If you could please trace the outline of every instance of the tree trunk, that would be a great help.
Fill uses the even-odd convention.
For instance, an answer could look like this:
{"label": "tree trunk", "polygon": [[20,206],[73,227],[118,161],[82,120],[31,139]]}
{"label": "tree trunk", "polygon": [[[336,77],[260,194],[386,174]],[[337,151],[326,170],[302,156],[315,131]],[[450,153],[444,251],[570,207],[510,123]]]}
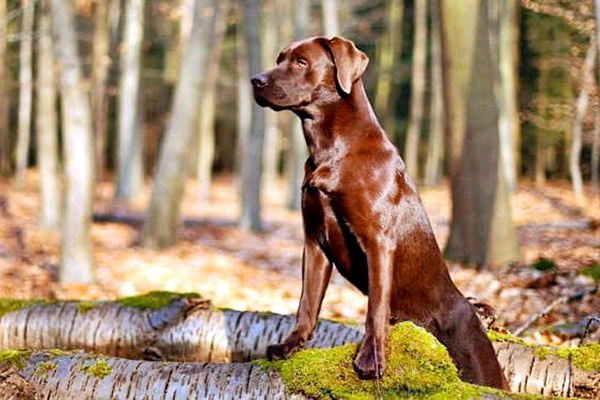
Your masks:
{"label": "tree trunk", "polygon": [[196,175],[198,183],[198,192],[201,200],[208,200],[212,178],[212,169],[214,160],[215,146],[215,131],[216,95],[218,75],[219,75],[221,51],[226,29],[227,23],[226,19],[229,6],[229,1],[220,1],[218,4],[219,10],[215,18],[215,26],[210,40],[211,46],[209,60],[212,60],[207,64],[206,85],[201,95],[200,106],[198,111],[199,117],[198,152]]}
{"label": "tree trunk", "polygon": [[[295,325],[295,316],[266,313],[211,309],[207,308],[207,302],[197,298],[187,298],[181,295],[156,292],[151,292],[136,306],[130,306],[128,300],[109,302],[74,302],[42,303],[31,305],[16,300],[11,303],[12,307],[26,307],[0,316],[0,351],[19,348],[57,348],[67,350],[84,350],[118,357],[150,359],[167,361],[243,362],[266,357],[266,346],[282,341]],[[345,324],[321,319],[316,329],[314,338],[307,343],[307,348],[319,348],[340,346],[347,343],[359,343],[364,333],[362,325]],[[168,300],[158,308],[143,308],[147,300],[160,296]]]}
{"label": "tree trunk", "polygon": [[133,199],[140,192],[143,182],[142,151],[142,140],[140,128],[139,95],[140,90],[141,48],[143,37],[144,15],[144,0],[130,0],[125,3],[124,38],[120,60],[120,75],[118,105],[117,186],[116,197],[127,200]]}
{"label": "tree trunk", "polygon": [[584,193],[583,188],[583,182],[580,164],[583,130],[583,125],[588,106],[591,87],[594,83],[594,66],[597,58],[598,48],[595,42],[595,38],[591,38],[583,66],[581,88],[579,95],[576,102],[573,126],[573,135],[569,163],[569,167],[572,183],[573,192],[579,197],[583,197]]}
{"label": "tree trunk", "polygon": [[[267,194],[275,185],[278,175],[278,158],[281,147],[281,135],[279,127],[279,114],[274,111],[269,109],[265,109],[265,122],[263,164],[262,191]],[[274,56],[278,51],[278,44],[277,40],[280,36],[277,32],[276,19],[268,15],[263,20],[261,36],[263,65],[272,65],[274,62]],[[265,10],[278,14],[282,11],[278,5],[273,1],[264,1],[263,6]]]}
{"label": "tree trunk", "polygon": [[108,98],[107,94],[108,78],[108,73],[111,62],[109,54],[110,41],[108,11],[109,6],[106,1],[94,2],[94,32],[92,61],[92,85],[91,98],[93,121],[94,134],[95,162],[96,179],[101,182],[104,178],[107,140],[108,134]]}
{"label": "tree trunk", "polygon": [[592,141],[591,160],[591,195],[600,195],[600,106],[595,107],[595,108],[595,123],[593,137]]}
{"label": "tree trunk", "polygon": [[[7,65],[7,43],[6,39],[7,29],[7,23],[0,23],[0,82],[4,82],[0,87],[0,177],[8,176],[11,169],[10,165],[11,153],[11,148],[9,130],[9,115],[10,101],[9,92],[10,82]],[[0,0],[0,21],[6,21],[7,0]]]}
{"label": "tree trunk", "polygon": [[[178,361],[223,363],[242,362],[265,357],[267,345],[282,340],[294,326],[295,318],[291,316],[263,313],[208,309],[207,302],[197,298],[162,292],[108,302],[72,302],[28,304],[36,301],[2,300],[4,314],[0,316],[0,360],[5,350],[17,348],[39,348],[82,349],[106,355],[100,357],[111,365],[109,381],[118,379],[121,366],[113,363],[133,363],[145,371],[143,375],[148,375],[165,384],[159,376],[179,376],[184,365],[173,363]],[[512,391],[558,396],[594,397],[599,394],[600,369],[585,369],[580,363],[599,356],[597,345],[589,344],[565,357],[559,356],[556,348],[498,341],[494,345],[500,362],[509,380]],[[327,348],[359,343],[364,333],[363,326],[320,320],[313,339],[307,343],[307,348]],[[220,368],[211,363],[204,366],[212,371],[215,383],[212,387],[216,390],[232,366]],[[104,356],[135,358],[169,361],[169,363],[150,363],[112,359]],[[79,362],[80,354],[58,355],[69,358],[59,362]],[[173,372],[156,375],[166,365],[178,366]],[[78,378],[70,374],[60,378],[65,383]],[[404,336],[403,341],[414,341],[416,332]],[[25,361],[38,366],[37,355]],[[418,353],[411,353],[413,358],[425,357]],[[25,371],[24,376],[32,383],[30,374]],[[246,368],[250,365],[238,364],[235,368]],[[187,367],[199,373],[191,363]],[[347,366],[353,374],[349,361]]]}
{"label": "tree trunk", "polygon": [[[246,153],[243,159],[244,163],[241,170],[242,204],[241,215],[239,224],[242,229],[247,230],[258,231],[262,230],[261,209],[261,182],[263,170],[263,159],[265,116],[265,110],[253,102],[251,109],[251,118],[247,146],[242,150]],[[249,76],[258,73],[262,70],[261,63],[262,54],[259,27],[261,26],[260,22],[261,0],[248,0],[243,2],[243,25]]]}
{"label": "tree trunk", "polygon": [[61,98],[64,166],[66,177],[65,208],[62,230],[60,281],[64,283],[91,283],[94,279],[90,232],[94,173],[93,172],[93,157],[92,130],[88,98],[84,91],[77,48],[73,9],[72,3],[61,0],[51,0],[51,17],[55,37],[54,48],[57,60],[60,66],[60,84]]}
{"label": "tree trunk", "polygon": [[18,130],[16,156],[16,186],[22,188],[25,183],[25,173],[28,165],[30,141],[31,130],[32,108],[33,83],[32,72],[32,52],[34,13],[35,2],[28,0],[21,0],[22,18],[19,63],[19,97]]}
{"label": "tree trunk", "polygon": [[[497,72],[498,67],[491,55],[490,39],[489,2],[483,1],[476,8],[479,12],[475,18],[477,22],[477,29],[473,32],[476,42],[473,62],[467,94],[466,121],[463,140],[453,142],[450,146],[456,145],[461,147],[460,157],[451,159],[453,163],[450,174],[452,194],[452,223],[446,253],[449,258],[456,261],[479,266],[486,265],[499,265],[514,261],[520,257],[515,228],[512,221],[509,195],[500,161],[498,122],[498,108],[493,90],[498,78]],[[460,30],[454,33],[456,40],[470,40],[468,36],[457,36],[468,32]],[[469,57],[468,53],[459,53],[463,57]],[[457,51],[450,47],[443,51]],[[466,8],[470,5],[466,2],[462,2]],[[448,125],[454,123],[450,118]],[[446,36],[453,31],[446,31]],[[446,15],[443,22],[447,23]]]}
{"label": "tree trunk", "polygon": [[322,0],[321,3],[323,19],[323,31],[325,36],[330,38],[340,34],[338,19],[338,7],[337,0]]}
{"label": "tree trunk", "polygon": [[499,61],[499,85],[497,92],[500,113],[499,118],[500,151],[502,165],[509,190],[513,192],[517,190],[518,164],[516,159],[519,153],[520,123],[518,114],[517,93],[518,54],[519,50],[518,29],[518,19],[519,5],[517,0],[508,0],[495,3],[498,16],[498,42],[495,50]]}
{"label": "tree trunk", "polygon": [[[301,205],[301,185],[304,174],[304,163],[307,157],[307,151],[300,120],[297,118],[293,118],[291,123],[290,138],[290,153],[288,157],[287,171],[289,176],[288,185],[288,189],[287,208],[291,210],[299,210]],[[309,2],[302,0],[294,0],[292,9],[293,11],[294,36],[295,41],[306,37],[308,32],[309,6]]]}
{"label": "tree trunk", "polygon": [[[236,53],[237,57],[236,62],[238,76],[237,93],[237,144],[235,161],[236,183],[237,191],[242,198],[243,190],[243,179],[245,172],[244,170],[249,162],[247,159],[249,155],[247,151],[251,127],[253,104],[253,99],[252,90],[250,82],[250,74],[248,68],[248,50],[244,42],[244,31],[242,26],[238,23],[236,34]],[[242,13],[241,4],[238,4],[238,13]]]}
{"label": "tree trunk", "polygon": [[37,78],[38,82],[37,99],[37,156],[39,168],[41,205],[40,216],[40,224],[44,229],[51,230],[58,229],[60,221],[60,214],[61,196],[59,170],[59,145],[58,140],[56,80],[55,59],[53,51],[53,43],[51,35],[51,27],[50,12],[48,0],[40,1],[39,33],[37,45]]}
{"label": "tree trunk", "polygon": [[[543,128],[537,127],[535,132],[535,160],[534,183],[536,189],[540,189],[545,185],[546,179],[546,154],[548,146],[546,137],[547,135]],[[549,75],[549,66],[545,65],[545,63],[541,63],[540,68],[539,84],[538,92],[540,97],[538,106],[539,114],[545,118],[548,113],[550,73]]]}
{"label": "tree trunk", "polygon": [[419,155],[419,146],[423,116],[424,102],[424,98],[426,90],[425,78],[427,70],[427,0],[415,0],[414,43],[412,54],[411,94],[410,120],[406,140],[404,157],[406,164],[406,169],[416,183],[419,179],[419,167],[418,163]]}
{"label": "tree trunk", "polygon": [[205,73],[208,62],[208,51],[206,39],[214,29],[215,16],[220,10],[215,0],[197,0],[194,9],[194,20],[189,42],[185,47],[179,80],[175,93],[171,116],[161,147],[157,169],[154,179],[150,204],[146,217],[142,234],[142,241],[145,247],[167,247],[176,243],[178,231],[180,226],[181,202],[183,198],[188,168],[194,155],[193,149],[198,121],[198,108],[201,93],[205,84]]}
{"label": "tree trunk", "polygon": [[440,19],[439,0],[432,2],[431,13],[432,22],[431,27],[431,66],[430,70],[431,80],[431,100],[428,151],[424,179],[424,184],[428,186],[439,184],[442,178],[443,168],[444,140],[444,120],[445,108],[443,96],[443,87],[444,87],[442,66],[443,62],[441,52],[441,40]]}
{"label": "tree trunk", "polygon": [[77,399],[152,399],[156,400],[179,398],[183,399],[238,398],[298,399],[304,396],[286,394],[286,388],[279,374],[263,370],[260,366],[252,364],[166,363],[147,362],[92,355],[84,353],[56,354],[39,352],[23,358],[27,366],[19,373],[34,390],[38,398]]}
{"label": "tree trunk", "polygon": [[385,35],[378,44],[377,49],[378,76],[377,80],[374,104],[375,110],[380,119],[384,122],[384,127],[390,136],[394,138],[395,132],[395,117],[396,111],[392,105],[392,89],[394,82],[394,77],[397,75],[398,63],[401,59],[402,47],[402,24],[404,9],[404,1],[393,0],[389,0],[387,6],[387,27]]}

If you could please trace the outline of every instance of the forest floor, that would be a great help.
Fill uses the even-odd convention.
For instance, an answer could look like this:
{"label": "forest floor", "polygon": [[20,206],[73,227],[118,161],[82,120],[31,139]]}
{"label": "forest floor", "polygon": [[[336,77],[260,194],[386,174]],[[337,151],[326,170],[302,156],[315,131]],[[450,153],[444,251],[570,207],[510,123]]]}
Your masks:
{"label": "forest floor", "polygon": [[[211,300],[215,306],[243,310],[255,310],[291,314],[295,313],[301,288],[301,255],[302,241],[301,218],[299,212],[285,210],[284,184],[277,184],[267,190],[263,205],[264,232],[260,233],[243,232],[236,227],[239,205],[232,180],[226,177],[217,178],[208,199],[200,200],[194,182],[190,181],[183,206],[184,225],[177,245],[165,250],[144,249],[137,244],[150,189],[148,184],[136,201],[126,204],[114,202],[114,185],[105,183],[96,185],[94,211],[98,218],[92,226],[93,245],[97,282],[92,285],[62,285],[57,282],[59,259],[59,234],[39,229],[40,203],[37,174],[30,172],[23,190],[16,190],[11,181],[0,181],[0,297],[96,300],[133,295],[153,290],[196,292]],[[523,256],[522,261],[509,266],[477,269],[449,262],[450,273],[463,294],[491,306],[497,315],[495,325],[515,330],[533,316],[541,317],[532,323],[525,336],[537,342],[578,344],[577,338],[593,316],[600,317],[600,295],[597,290],[600,271],[600,196],[576,199],[566,182],[550,182],[541,191],[524,182],[511,199]],[[327,318],[363,320],[367,299],[336,273],[328,290],[321,314]],[[451,209],[448,186],[421,189],[421,197],[430,217],[439,243],[443,247],[447,239]],[[588,339],[597,341],[600,336],[600,322],[596,322]],[[545,308],[550,309],[546,316],[540,315]],[[101,221],[103,216],[110,216],[110,221]]]}

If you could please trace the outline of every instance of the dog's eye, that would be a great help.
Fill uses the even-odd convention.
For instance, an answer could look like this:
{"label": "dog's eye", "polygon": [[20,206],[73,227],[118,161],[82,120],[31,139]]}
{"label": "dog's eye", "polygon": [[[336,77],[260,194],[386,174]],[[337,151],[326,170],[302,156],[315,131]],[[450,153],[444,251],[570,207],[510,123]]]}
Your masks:
{"label": "dog's eye", "polygon": [[297,60],[298,65],[302,68],[307,68],[308,66],[308,62],[305,60],[300,58],[300,59]]}

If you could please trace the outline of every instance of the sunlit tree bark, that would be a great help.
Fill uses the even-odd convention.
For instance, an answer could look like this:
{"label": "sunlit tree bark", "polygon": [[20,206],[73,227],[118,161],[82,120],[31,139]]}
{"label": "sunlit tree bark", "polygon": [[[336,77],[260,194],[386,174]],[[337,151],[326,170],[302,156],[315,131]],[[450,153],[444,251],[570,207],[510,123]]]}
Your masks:
{"label": "sunlit tree bark", "polygon": [[[490,40],[490,15],[488,2],[476,0],[457,3],[446,0],[442,1],[443,44],[444,60],[447,64],[446,86],[447,122],[449,129],[448,153],[450,162],[449,168],[452,196],[452,222],[446,253],[449,259],[478,266],[487,265],[498,265],[517,260],[520,256],[515,230],[512,220],[507,186],[500,159],[498,123],[499,113],[494,91],[498,76],[498,64],[494,62]],[[450,105],[453,98],[465,105],[463,109],[457,111],[457,105]],[[462,92],[465,96],[463,100],[458,100],[457,95]],[[462,120],[464,124],[460,131],[455,130]]]}
{"label": "sunlit tree bark", "polygon": [[427,71],[426,65],[427,47],[427,0],[415,0],[415,6],[414,29],[414,43],[412,51],[411,92],[410,120],[406,138],[404,157],[406,164],[406,169],[416,182],[419,178],[419,166],[418,162],[420,137],[423,118],[424,102],[424,98],[426,90],[425,78]]}
{"label": "sunlit tree bark", "polygon": [[208,199],[212,177],[212,169],[214,160],[215,146],[215,135],[216,95],[218,76],[220,68],[220,63],[221,51],[226,29],[227,23],[226,19],[229,6],[229,0],[218,2],[219,11],[215,17],[215,26],[209,43],[211,43],[209,62],[207,66],[206,83],[201,95],[199,111],[198,156],[197,160],[196,175],[198,183],[198,191],[200,199]]}
{"label": "sunlit tree bark", "polygon": [[[293,210],[299,210],[301,203],[301,185],[304,174],[304,163],[307,156],[307,152],[300,120],[297,118],[293,118],[291,123],[292,128],[290,134],[290,154],[288,158],[288,173],[289,177],[288,184],[287,208]],[[309,8],[309,2],[302,0],[294,0],[292,9],[293,11],[294,39],[298,40],[307,36],[308,30]]]}
{"label": "sunlit tree bark", "polygon": [[125,4],[123,41],[120,59],[120,75],[118,105],[117,185],[116,197],[129,200],[137,195],[143,183],[142,150],[142,144],[140,126],[139,102],[141,61],[141,47],[143,38],[144,16],[144,0],[128,0]]}
{"label": "sunlit tree bark", "polygon": [[[4,82],[0,87],[0,176],[5,176],[9,174],[10,170],[10,150],[9,119],[9,112],[10,102],[8,90],[9,84],[6,56],[7,44],[6,38],[7,28],[7,23],[0,23],[0,82]],[[7,0],[0,0],[0,21],[6,21],[6,12]]]}
{"label": "sunlit tree bark", "polygon": [[94,271],[91,247],[90,228],[92,205],[92,187],[94,178],[93,167],[93,152],[91,115],[88,97],[83,88],[83,82],[77,48],[73,3],[61,0],[51,0],[51,14],[53,31],[55,36],[54,48],[57,60],[60,66],[60,89],[61,99],[64,167],[66,176],[65,209],[62,229],[61,262],[59,272],[61,283],[91,283],[94,279]]}
{"label": "sunlit tree bark", "polygon": [[573,138],[570,151],[569,166],[573,192],[579,197],[584,196],[583,185],[583,181],[580,163],[583,137],[583,123],[587,110],[590,96],[591,86],[595,83],[594,74],[594,66],[596,62],[598,52],[598,48],[595,42],[595,38],[591,38],[590,42],[582,69],[581,78],[581,88],[576,102],[575,111],[575,117],[573,123]]}
{"label": "sunlit tree bark", "polygon": [[[241,170],[241,185],[242,207],[239,225],[243,229],[257,231],[262,230],[261,207],[261,183],[263,171],[263,157],[265,118],[265,110],[253,102],[250,113],[250,128],[246,147],[242,150],[246,153],[242,159],[243,163]],[[248,72],[250,76],[262,71],[262,47],[260,39],[260,22],[261,0],[248,0],[243,2],[242,8],[243,14],[244,44],[247,50]]]}
{"label": "sunlit tree bark", "polygon": [[384,127],[387,133],[392,137],[396,135],[395,128],[396,109],[393,103],[392,90],[401,59],[402,47],[402,23],[404,11],[404,0],[389,0],[386,5],[387,9],[387,28],[384,36],[377,46],[377,73],[378,75],[374,103],[375,110],[378,116],[383,122]]}
{"label": "sunlit tree bark", "polygon": [[219,10],[216,0],[196,0],[194,7],[194,19],[188,43],[185,45],[179,78],[175,92],[171,115],[165,136],[161,145],[157,169],[155,174],[149,208],[146,217],[142,234],[142,241],[145,247],[167,247],[176,243],[181,220],[181,203],[184,194],[186,180],[191,162],[196,153],[193,151],[196,138],[198,122],[198,107],[205,82],[209,51],[207,40],[214,28],[215,17]]}
{"label": "sunlit tree bark", "polygon": [[55,60],[51,32],[50,10],[48,0],[42,0],[40,4],[37,46],[37,111],[36,115],[37,135],[37,155],[40,179],[41,210],[40,215],[40,225],[45,229],[58,229],[60,220],[61,192],[60,188],[58,152],[59,145],[58,140],[56,80]]}
{"label": "sunlit tree bark", "polygon": [[340,34],[338,19],[338,0],[322,0],[321,3],[323,19],[323,32],[326,37],[330,37],[335,36]]}
{"label": "sunlit tree bark", "polygon": [[92,62],[92,84],[91,99],[93,120],[95,157],[96,165],[95,164],[96,178],[101,181],[104,175],[108,129],[108,73],[111,62],[109,54],[110,39],[108,13],[109,3],[114,3],[115,0],[101,1],[94,2],[94,32]]}
{"label": "sunlit tree bark", "polygon": [[[0,316],[0,350],[52,348],[67,350],[85,349],[101,355],[51,352],[32,355],[23,351],[21,361],[32,367],[20,371],[34,386],[48,388],[60,386],[64,388],[77,382],[98,397],[109,387],[125,387],[133,393],[132,398],[139,398],[138,389],[161,388],[156,395],[164,394],[167,384],[184,391],[188,371],[193,374],[192,382],[202,382],[203,391],[209,387],[227,397],[234,389],[228,383],[232,380],[248,382],[244,371],[252,366],[247,361],[264,358],[267,346],[282,339],[294,326],[295,316],[241,311],[212,309],[202,299],[171,294],[171,300],[156,308],[144,307],[144,300],[135,300],[135,306],[125,305],[132,300],[123,299],[112,302],[66,302],[50,303],[4,299],[4,304],[15,309]],[[583,369],[572,357],[558,357],[558,348],[499,341],[492,343],[513,391],[558,396],[576,396],[596,398],[600,390],[597,385],[599,369]],[[307,344],[307,348],[327,348],[359,343],[364,335],[364,325],[319,320],[314,336]],[[82,374],[81,366],[93,364],[98,358],[109,365],[106,377],[96,384],[93,376]],[[397,325],[413,326],[398,338],[406,343],[408,351],[415,334],[426,334],[408,322]],[[41,367],[37,367],[41,361],[60,363],[60,368],[49,368],[47,377],[39,380]],[[0,390],[7,374],[0,368]],[[140,381],[132,377],[142,375],[153,379]],[[211,378],[205,382],[202,373],[209,370]],[[198,370],[195,362],[210,362]],[[136,368],[144,373],[130,374],[129,368]],[[423,358],[422,354],[412,351],[411,357]],[[139,359],[161,360],[170,362],[147,362]],[[236,387],[235,395],[241,396],[240,387]],[[422,359],[422,366],[426,368],[427,359]],[[113,357],[123,357],[136,360],[117,359]],[[38,374],[30,374],[36,366]],[[588,351],[594,354],[591,346]]]}
{"label": "sunlit tree bark", "polygon": [[[278,174],[278,158],[281,146],[281,134],[279,130],[279,124],[280,114],[277,113],[270,109],[265,109],[265,131],[263,161],[263,175],[262,179],[263,193],[274,187]],[[277,32],[276,22],[278,19],[277,15],[282,14],[281,3],[273,0],[268,0],[263,2],[264,15],[261,36],[263,65],[273,65],[275,56],[279,50],[278,48],[279,44],[277,40],[280,36]]]}
{"label": "sunlit tree bark", "polygon": [[430,44],[431,52],[430,85],[431,96],[428,150],[424,176],[424,184],[429,186],[439,184],[442,178],[443,166],[444,140],[444,123],[443,76],[442,67],[443,63],[441,55],[441,43],[439,0],[431,2],[431,39]]}
{"label": "sunlit tree bark", "polygon": [[31,0],[21,0],[22,14],[22,19],[20,43],[19,68],[19,100],[18,123],[18,130],[16,156],[16,183],[17,187],[24,187],[25,174],[28,163],[31,131],[33,84],[32,61],[32,52],[34,13],[35,3]]}
{"label": "sunlit tree bark", "polygon": [[499,86],[497,91],[500,112],[499,123],[502,166],[505,172],[508,188],[512,191],[517,190],[517,169],[519,157],[520,129],[517,100],[517,77],[519,44],[518,39],[518,24],[519,2],[515,0],[508,0],[495,3],[498,15],[498,25],[499,29],[497,51],[499,63]]}

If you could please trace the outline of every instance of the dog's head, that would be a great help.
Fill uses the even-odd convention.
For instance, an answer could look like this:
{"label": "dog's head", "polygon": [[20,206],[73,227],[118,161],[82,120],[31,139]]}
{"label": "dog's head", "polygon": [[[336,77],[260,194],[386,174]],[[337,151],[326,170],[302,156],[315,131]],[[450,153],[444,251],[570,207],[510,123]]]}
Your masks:
{"label": "dog's head", "polygon": [[328,39],[324,37],[314,37],[292,43],[281,51],[277,58],[277,66],[270,70],[253,76],[251,80],[254,92],[254,96],[258,104],[264,107],[268,106],[276,110],[288,109],[299,110],[315,102],[327,102],[334,101],[350,93],[353,85],[365,72],[368,62],[368,57],[349,40],[339,37]]}

